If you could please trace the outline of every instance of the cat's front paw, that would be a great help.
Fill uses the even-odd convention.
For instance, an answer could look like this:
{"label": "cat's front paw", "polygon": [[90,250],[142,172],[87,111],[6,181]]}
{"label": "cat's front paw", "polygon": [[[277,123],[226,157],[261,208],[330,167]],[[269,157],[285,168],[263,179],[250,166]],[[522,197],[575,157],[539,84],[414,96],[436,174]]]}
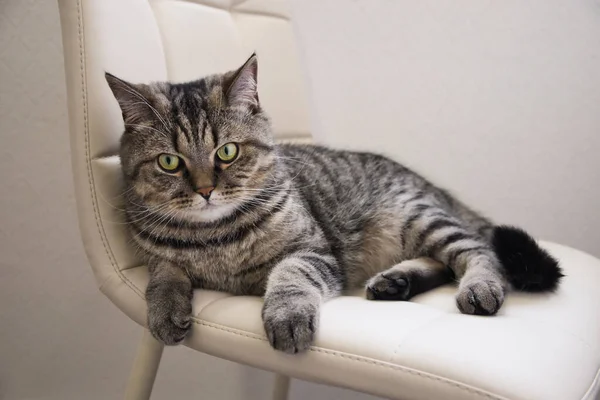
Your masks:
{"label": "cat's front paw", "polygon": [[478,315],[495,315],[503,304],[505,293],[505,289],[501,283],[493,280],[474,280],[460,286],[458,294],[456,298],[457,305],[460,311],[465,314]]}
{"label": "cat's front paw", "polygon": [[285,300],[265,301],[262,313],[263,322],[267,337],[272,347],[278,350],[288,353],[297,353],[305,350],[309,348],[313,341],[316,329],[316,325],[318,316],[318,306],[310,302],[297,299],[287,299]]}
{"label": "cat's front paw", "polygon": [[177,297],[175,296],[171,298],[166,298],[162,301],[148,301],[148,324],[151,334],[158,340],[167,345],[174,345],[178,344],[184,340],[191,327],[192,304],[190,300],[181,296]]}

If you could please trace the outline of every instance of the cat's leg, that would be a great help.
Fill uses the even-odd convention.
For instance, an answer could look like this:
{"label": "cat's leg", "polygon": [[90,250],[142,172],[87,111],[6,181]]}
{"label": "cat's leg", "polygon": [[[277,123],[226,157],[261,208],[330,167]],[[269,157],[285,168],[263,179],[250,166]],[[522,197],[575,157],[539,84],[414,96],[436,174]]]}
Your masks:
{"label": "cat's leg", "polygon": [[453,273],[440,262],[429,258],[418,258],[404,261],[384,271],[379,273],[367,281],[366,288],[366,298],[372,300],[408,300],[414,296],[433,289],[450,282],[453,280]]}
{"label": "cat's leg", "polygon": [[439,208],[423,206],[412,216],[408,217],[403,230],[403,243],[410,252],[420,257],[424,256],[434,258],[452,269],[456,278],[460,280],[459,289],[456,299],[459,310],[465,314],[492,315],[496,313],[503,303],[508,285],[497,257],[490,244],[476,231],[468,228],[465,223]]}
{"label": "cat's leg", "polygon": [[193,295],[192,283],[184,270],[169,262],[155,260],[150,263],[150,281],[146,290],[146,298],[148,305],[148,327],[153,336],[158,340],[168,345],[178,344],[185,338],[191,326],[192,307],[191,302]]}
{"label": "cat's leg", "polygon": [[275,349],[290,353],[296,353],[307,349],[312,343],[318,322],[319,309],[322,302],[340,293],[343,283],[343,274],[335,258],[331,255],[325,255],[307,251],[291,254],[278,263],[270,273],[267,284],[262,315],[264,326],[269,342]]}

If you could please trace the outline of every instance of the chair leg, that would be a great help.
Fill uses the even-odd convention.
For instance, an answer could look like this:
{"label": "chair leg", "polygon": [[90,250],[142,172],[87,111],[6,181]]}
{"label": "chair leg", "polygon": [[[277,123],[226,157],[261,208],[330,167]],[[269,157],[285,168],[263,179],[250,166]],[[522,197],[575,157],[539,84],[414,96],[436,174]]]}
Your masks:
{"label": "chair leg", "polygon": [[275,374],[273,393],[272,400],[286,400],[288,399],[290,383],[290,377],[285,375]]}
{"label": "chair leg", "polygon": [[144,333],[140,342],[129,379],[127,385],[125,396],[125,400],[149,400],[163,351],[164,345],[153,338],[148,330],[144,330]]}

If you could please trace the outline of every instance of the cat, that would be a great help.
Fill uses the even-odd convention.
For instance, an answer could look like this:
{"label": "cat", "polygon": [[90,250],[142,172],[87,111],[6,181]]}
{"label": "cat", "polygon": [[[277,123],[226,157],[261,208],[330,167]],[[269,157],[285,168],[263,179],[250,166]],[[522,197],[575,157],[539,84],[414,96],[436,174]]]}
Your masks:
{"label": "cat", "polygon": [[235,294],[265,296],[262,317],[266,335],[273,348],[293,354],[307,349],[314,340],[321,304],[346,289],[365,287],[368,300],[407,300],[420,293],[459,279],[456,305],[464,314],[491,315],[498,313],[508,290],[547,291],[555,290],[563,274],[557,262],[520,228],[497,226],[415,172],[383,156],[369,153],[339,151],[319,146],[275,144],[268,118],[260,104],[257,89],[258,61],[254,54],[239,69],[187,83],[132,84],[107,73],[106,79],[121,108],[125,129],[121,139],[120,155],[125,185],[126,217],[134,240],[149,268],[150,279],[146,292],[149,330],[159,340],[168,345],[179,344],[190,330],[193,288],[220,290]]}

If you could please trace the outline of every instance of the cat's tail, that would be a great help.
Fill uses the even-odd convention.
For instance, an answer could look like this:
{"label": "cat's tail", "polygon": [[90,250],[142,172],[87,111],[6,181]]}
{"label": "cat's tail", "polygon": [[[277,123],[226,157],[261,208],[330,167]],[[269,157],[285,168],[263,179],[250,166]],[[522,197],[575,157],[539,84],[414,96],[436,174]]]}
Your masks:
{"label": "cat's tail", "polygon": [[558,261],[538,245],[530,235],[520,228],[502,225],[493,227],[492,244],[497,255],[505,270],[507,278],[513,287],[517,290],[532,292],[552,291],[556,289],[563,275]]}

